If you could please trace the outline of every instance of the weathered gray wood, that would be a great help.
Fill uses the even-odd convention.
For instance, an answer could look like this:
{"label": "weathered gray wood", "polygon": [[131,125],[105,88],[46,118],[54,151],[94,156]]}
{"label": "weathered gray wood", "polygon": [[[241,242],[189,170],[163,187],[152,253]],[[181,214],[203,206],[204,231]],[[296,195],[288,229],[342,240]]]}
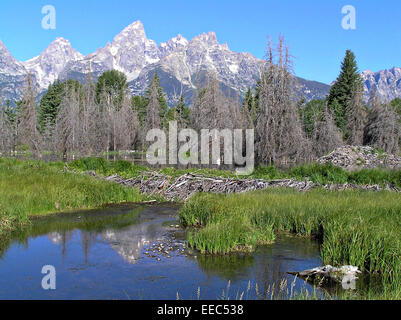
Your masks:
{"label": "weathered gray wood", "polygon": [[[305,192],[317,187],[321,187],[328,190],[334,190],[339,191],[349,189],[376,191],[383,190],[379,185],[359,185],[346,183],[341,185],[337,184],[321,185],[308,180],[302,181],[294,179],[262,180],[264,179],[238,179],[206,176],[190,173],[182,175],[174,180],[172,177],[161,174],[157,172],[143,172],[141,177],[128,179],[124,179],[116,174],[105,178],[99,178],[118,183],[126,186],[139,188],[140,192],[152,195],[160,195],[170,201],[184,201],[190,198],[194,194],[198,192],[225,193],[225,194],[246,192],[271,188],[293,188],[300,192]],[[401,192],[395,186],[387,185],[384,189],[397,192]],[[87,172],[93,176],[94,172]]]}

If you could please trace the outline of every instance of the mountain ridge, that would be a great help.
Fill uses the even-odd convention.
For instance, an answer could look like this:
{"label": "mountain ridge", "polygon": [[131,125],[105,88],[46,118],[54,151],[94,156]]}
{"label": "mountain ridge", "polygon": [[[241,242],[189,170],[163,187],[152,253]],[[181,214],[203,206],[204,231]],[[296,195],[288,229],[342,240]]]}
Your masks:
{"label": "mountain ridge", "polygon": [[[40,55],[24,62],[17,61],[0,40],[0,87],[5,93],[6,98],[19,98],[22,92],[24,75],[30,72],[33,77],[38,93],[46,91],[48,86],[57,79],[62,81],[71,78],[83,82],[90,67],[95,80],[105,70],[115,69],[126,74],[130,89],[132,94],[143,94],[152,76],[156,72],[161,74],[161,80],[167,87],[165,89],[168,101],[171,105],[178,95],[183,93],[189,101],[196,88],[196,84],[200,74],[207,72],[214,72],[222,86],[229,90],[237,91],[243,96],[249,87],[254,87],[259,78],[265,62],[246,52],[241,53],[230,50],[227,44],[219,44],[215,32],[202,33],[189,40],[180,34],[158,45],[152,40],[147,38],[145,30],[141,21],[136,21],[125,28],[103,47],[99,48],[94,52],[84,56],[72,47],[68,40],[60,37],[55,39]],[[367,70],[362,73],[365,83],[365,95],[367,95],[371,87],[379,87],[378,93],[386,98],[401,95],[401,72],[398,79],[398,73],[381,73],[383,70],[378,72],[380,81],[374,81],[378,77]],[[316,81],[299,78],[297,89],[299,95],[303,95],[307,100],[323,98],[328,94],[330,86]],[[385,76],[394,75],[390,85],[386,85]]]}

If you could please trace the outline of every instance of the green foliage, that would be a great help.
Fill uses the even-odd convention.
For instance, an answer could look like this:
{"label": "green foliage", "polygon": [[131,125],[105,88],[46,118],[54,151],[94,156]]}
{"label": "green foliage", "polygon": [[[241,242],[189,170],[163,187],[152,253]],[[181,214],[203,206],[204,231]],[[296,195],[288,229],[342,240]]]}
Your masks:
{"label": "green foliage", "polygon": [[303,179],[308,178],[312,181],[322,184],[327,184],[331,183],[342,184],[349,182],[349,173],[346,171],[338,167],[336,167],[331,164],[319,165],[321,164],[310,164],[306,165],[300,165],[295,167],[291,169],[289,173],[290,177],[302,180]]}
{"label": "green foliage", "polygon": [[[239,209],[226,215],[225,196],[221,195],[203,194],[198,194],[185,204],[180,214],[180,220],[182,225],[187,226],[199,226],[203,228],[198,231],[189,232],[187,237],[189,244],[199,250],[203,253],[224,254],[234,251],[249,251],[254,249],[256,245],[270,243],[275,239],[274,233],[271,227],[261,228],[260,223],[253,215],[248,215],[249,210],[243,211],[244,207],[240,205]],[[230,205],[229,209],[234,209]],[[202,202],[204,206],[200,205]]]}
{"label": "green foliage", "polygon": [[258,166],[254,171],[251,176],[251,177],[256,178],[260,178],[268,180],[271,180],[284,178],[288,175],[286,173],[279,170],[273,165],[269,165],[265,166]]}
{"label": "green foliage", "polygon": [[257,116],[258,112],[258,106],[256,101],[250,88],[248,88],[248,90],[243,101],[243,105],[242,106],[243,108],[247,108],[248,111],[254,124],[256,123]]}
{"label": "green foliage", "polygon": [[345,131],[346,115],[346,110],[348,105],[351,100],[353,92],[356,88],[362,86],[362,79],[359,73],[354,53],[350,50],[346,50],[346,54],[341,66],[341,70],[340,74],[331,88],[329,95],[327,99],[329,107],[332,111],[334,116],[334,119],[338,127]]}
{"label": "green foliage", "polygon": [[[363,169],[350,172],[328,163],[323,165],[319,164],[305,164],[294,167],[287,171],[278,169],[274,165],[262,166],[257,167],[251,175],[247,176],[238,176],[233,172],[228,170],[204,169],[197,168],[181,169],[170,167],[164,167],[155,171],[168,176],[173,179],[188,173],[194,173],[206,176],[239,179],[263,179],[268,180],[293,178],[299,180],[303,180],[307,179],[322,184],[341,184],[348,183],[362,185],[370,184],[371,185],[375,184],[383,186],[390,184],[395,186],[401,188],[401,170],[381,169]],[[109,161],[103,158],[91,157],[87,158],[82,158],[74,161],[68,162],[67,166],[72,170],[76,170],[81,172],[93,170],[100,175],[106,176],[116,174],[126,178],[131,178],[139,176],[141,172],[151,170],[148,167],[121,160],[115,161]]]}
{"label": "green foliage", "polygon": [[322,190],[314,190],[304,193],[286,189],[274,189],[241,194],[222,195],[208,194],[200,194],[190,199],[179,212],[182,225],[189,227],[200,227],[189,234],[188,241],[194,247],[204,252],[217,253],[225,253],[244,248],[251,250],[260,242],[274,239],[275,232],[290,232],[298,235],[316,237],[321,243],[321,256],[324,263],[338,266],[349,264],[358,266],[364,271],[381,274],[383,281],[389,289],[399,290],[399,284],[401,280],[401,223],[399,218],[401,213],[401,195],[393,192],[374,192],[352,191],[334,192]]}
{"label": "green foliage", "polygon": [[138,115],[138,119],[141,126],[143,127],[146,121],[146,111],[148,103],[148,101],[146,97],[142,96],[133,96],[131,99],[131,104],[133,109],[136,110],[136,111]]}
{"label": "green foliage", "polygon": [[168,105],[165,97],[165,93],[163,92],[163,88],[161,87],[159,78],[157,74],[155,74],[151,83],[149,87],[146,91],[145,96],[148,102],[151,92],[152,86],[156,86],[158,94],[158,99],[160,106],[160,113],[159,113],[162,125],[162,127],[167,128],[168,124],[168,122],[166,118],[166,116],[168,109]]}
{"label": "green foliage", "polygon": [[165,117],[166,118],[166,122],[173,121],[177,121],[180,128],[185,128],[189,126],[190,118],[190,109],[185,103],[183,96],[181,96],[177,104],[173,107],[169,109],[168,110]]}
{"label": "green foliage", "polygon": [[330,108],[333,114],[335,123],[336,123],[337,127],[341,129],[344,132],[346,128],[345,107],[346,109],[346,107],[340,104],[336,98],[331,102]]}
{"label": "green foliage", "polygon": [[[104,181],[85,175],[63,172],[64,163],[58,162],[49,164],[39,161],[24,161],[13,159],[0,158],[0,237],[11,231],[17,226],[25,223],[30,216],[56,212],[65,210],[98,207],[109,203],[132,202],[139,202],[149,198],[140,194],[136,188],[128,188],[117,184]],[[89,159],[86,163],[89,168],[105,165],[100,160],[91,162]],[[124,168],[125,164],[118,163],[115,167]]]}
{"label": "green foliage", "polygon": [[116,70],[108,70],[103,73],[98,79],[96,86],[96,97],[98,104],[102,98],[102,94],[106,94],[106,96],[112,99],[115,107],[118,109],[121,107],[123,96],[128,85],[127,83],[127,79],[124,73]]}
{"label": "green foliage", "polygon": [[401,98],[395,98],[395,99],[390,102],[392,103],[390,103],[392,107],[394,107],[395,110],[400,117],[400,121],[401,119]]}
{"label": "green foliage", "polygon": [[320,120],[324,111],[326,103],[325,100],[312,100],[307,103],[303,105],[299,108],[300,117],[303,123],[304,129],[308,136],[311,136],[312,133],[316,122]]}
{"label": "green foliage", "polygon": [[72,88],[77,92],[82,91],[82,85],[77,81],[72,79],[62,82],[58,80],[49,86],[47,92],[42,96],[39,107],[39,116],[38,118],[41,131],[43,132],[47,122],[50,126],[54,126],[56,119],[57,119],[59,107],[67,91],[67,88]]}
{"label": "green foliage", "polygon": [[83,158],[69,162],[67,165],[70,170],[76,170],[81,172],[90,171],[95,171],[97,175],[108,176],[115,174],[118,174],[123,177],[130,178],[138,176],[141,172],[149,170],[147,167],[133,164],[130,162],[122,160],[110,161],[100,157],[90,157],[88,158]]}
{"label": "green foliage", "polygon": [[11,106],[11,104],[10,100],[7,100],[5,104],[5,108],[3,109],[9,120],[11,124],[14,124],[16,119],[16,116],[18,112],[19,108],[18,103],[17,106],[15,108]]}

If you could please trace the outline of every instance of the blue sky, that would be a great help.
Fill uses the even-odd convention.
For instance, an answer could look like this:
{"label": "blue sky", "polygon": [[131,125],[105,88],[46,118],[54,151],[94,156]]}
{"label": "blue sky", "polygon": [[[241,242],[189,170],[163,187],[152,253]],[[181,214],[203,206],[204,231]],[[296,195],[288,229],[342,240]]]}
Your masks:
{"label": "blue sky", "polygon": [[[199,1],[185,0],[154,0],[150,1],[138,0],[71,0],[67,1],[55,0],[0,0],[0,38],[15,57],[20,60],[27,60],[39,54],[57,37],[67,38],[75,49],[84,54],[88,54],[103,46],[125,27],[134,21],[139,20],[143,22],[148,38],[155,40],[158,44],[180,33],[189,39],[203,32],[215,31],[220,44],[226,42],[232,51],[249,52],[259,58],[263,58],[268,34],[274,41],[281,33],[285,38],[294,57],[295,72],[298,76],[327,83],[332,82],[336,77],[346,49],[350,49],[355,52],[360,70],[368,69],[375,71],[401,65],[401,0],[306,0],[302,1],[294,0],[205,0]],[[56,30],[45,30],[41,28],[42,6],[52,4],[56,9]],[[353,5],[356,10],[356,30],[344,30],[341,26],[342,15],[341,8],[345,5]]]}

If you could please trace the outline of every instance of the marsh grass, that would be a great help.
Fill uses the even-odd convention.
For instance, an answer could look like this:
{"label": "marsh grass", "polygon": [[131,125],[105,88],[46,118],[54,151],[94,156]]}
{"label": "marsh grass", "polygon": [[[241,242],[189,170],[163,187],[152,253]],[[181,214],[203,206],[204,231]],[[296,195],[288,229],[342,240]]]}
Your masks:
{"label": "marsh grass", "polygon": [[228,195],[199,194],[190,199],[180,211],[180,220],[183,226],[195,228],[188,235],[189,244],[205,253],[224,254],[243,248],[253,250],[256,245],[274,240],[276,232],[289,232],[301,236],[314,237],[320,241],[321,258],[325,264],[340,265],[348,264],[355,265],[367,272],[380,275],[390,292],[401,292],[401,195],[393,192],[371,192],[353,191],[333,192],[322,190],[315,190],[305,193],[299,193],[295,191],[279,189]]}
{"label": "marsh grass", "polygon": [[18,226],[26,223],[29,217],[64,211],[98,207],[106,204],[126,202],[141,202],[150,198],[140,194],[137,189],[124,187],[117,184],[98,180],[88,176],[70,173],[62,171],[64,163],[46,163],[38,161],[25,161],[13,159],[0,158],[0,238]]}
{"label": "marsh grass", "polygon": [[[221,294],[217,295],[216,299],[229,301],[230,300],[238,301],[247,300],[253,300],[257,299],[262,300],[315,300],[332,297],[328,295],[319,294],[315,287],[308,290],[306,281],[297,291],[295,289],[297,278],[294,278],[290,284],[287,279],[282,279],[281,281],[270,284],[263,290],[260,289],[257,282],[248,281],[246,288],[233,290],[231,280],[227,281],[226,287],[222,289]],[[190,299],[197,300],[202,300],[202,289],[199,285],[195,293]],[[176,294],[176,300],[179,300],[183,298],[178,291]],[[347,297],[343,296],[345,300]]]}

